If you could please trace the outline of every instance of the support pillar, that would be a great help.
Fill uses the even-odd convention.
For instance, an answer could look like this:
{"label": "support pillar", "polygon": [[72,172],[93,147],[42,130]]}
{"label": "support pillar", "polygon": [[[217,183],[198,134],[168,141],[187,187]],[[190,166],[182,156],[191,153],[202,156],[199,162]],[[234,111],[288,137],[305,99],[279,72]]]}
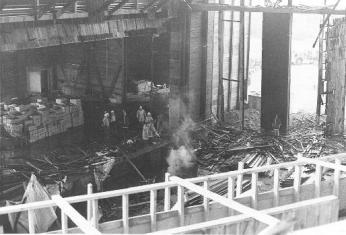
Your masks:
{"label": "support pillar", "polygon": [[263,30],[262,53],[262,88],[261,92],[262,96],[261,103],[261,127],[266,131],[272,130],[272,124],[274,119],[277,114],[280,119],[282,124],[280,130],[283,133],[288,130],[289,118],[290,90],[290,65],[291,60],[290,56],[291,44],[291,38],[292,14],[263,13]]}

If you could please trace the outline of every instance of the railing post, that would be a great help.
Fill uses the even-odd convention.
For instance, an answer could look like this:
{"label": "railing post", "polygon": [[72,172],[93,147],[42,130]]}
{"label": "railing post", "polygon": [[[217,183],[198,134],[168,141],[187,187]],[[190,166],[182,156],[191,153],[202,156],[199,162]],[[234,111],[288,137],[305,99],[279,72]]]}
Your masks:
{"label": "railing post", "polygon": [[93,199],[92,202],[92,216],[93,214],[91,222],[93,227],[96,227],[94,228],[98,229],[98,211],[99,213],[98,208],[98,201],[97,199]]}
{"label": "railing post", "polygon": [[[91,200],[88,200],[87,203],[87,220],[90,221],[91,221],[92,217],[92,205]],[[92,185],[90,182],[87,186],[87,194],[89,195],[93,193],[93,190]]]}
{"label": "railing post", "polygon": [[[237,177],[237,181],[236,194],[237,197],[241,195],[240,194],[242,193],[242,188],[243,174],[239,174]],[[244,162],[238,162],[238,171],[240,171],[244,169]]]}
{"label": "railing post", "polygon": [[[234,193],[235,183],[233,178],[232,177],[228,177],[228,187],[227,194],[228,198],[233,200],[234,198]],[[229,216],[233,215],[233,211],[232,209],[228,209],[228,212]]]}
{"label": "railing post", "polygon": [[280,198],[279,191],[280,187],[279,176],[279,168],[275,168],[274,171],[274,180],[273,185],[274,201],[274,207],[275,207],[279,206],[280,200],[279,202]]}
{"label": "railing post", "polygon": [[[334,169],[334,190],[333,188],[334,194],[335,196],[339,197],[340,185],[340,172],[341,174],[340,170]],[[337,165],[341,165],[341,160],[338,158],[335,159],[335,164]]]}
{"label": "railing post", "polygon": [[[164,193],[164,211],[169,211],[170,209],[170,202],[171,198],[170,200],[171,192],[170,187],[166,187],[164,191],[165,195]],[[169,182],[170,173],[169,175],[169,173],[165,173],[165,182]]]}
{"label": "railing post", "polygon": [[316,198],[320,197],[321,193],[321,184],[322,170],[322,166],[318,164],[316,164],[315,177],[315,198]]}
{"label": "railing post", "polygon": [[[205,195],[203,198],[203,205],[204,209],[205,221],[207,221],[209,217],[209,200]],[[209,190],[209,183],[208,181],[204,181],[203,184],[204,189]]]}
{"label": "railing post", "polygon": [[35,234],[35,229],[34,218],[34,214],[33,210],[28,210],[28,221],[29,233],[31,234]]}
{"label": "railing post", "polygon": [[180,226],[184,226],[185,222],[185,218],[184,197],[184,187],[180,185],[178,185],[178,189],[177,196],[178,196],[177,200],[178,206],[178,210],[180,221]]}
{"label": "railing post", "polygon": [[294,194],[295,200],[296,202],[300,201],[300,193],[301,177],[301,167],[300,165],[296,165],[295,167],[294,178]]}
{"label": "railing post", "polygon": [[128,234],[129,232],[129,196],[128,194],[124,194],[123,196],[122,194],[122,211],[123,229],[123,233]]}
{"label": "railing post", "polygon": [[151,225],[151,230],[152,232],[156,231],[157,227],[156,217],[156,213],[157,197],[157,191],[155,190],[151,190],[150,193],[150,209]]}
{"label": "railing post", "polygon": [[67,234],[68,232],[68,218],[65,213],[61,212],[61,222],[62,234]]}
{"label": "railing post", "polygon": [[258,183],[258,173],[252,173],[251,182],[252,198],[252,207],[255,209],[257,209],[258,205],[258,191],[257,187]]}

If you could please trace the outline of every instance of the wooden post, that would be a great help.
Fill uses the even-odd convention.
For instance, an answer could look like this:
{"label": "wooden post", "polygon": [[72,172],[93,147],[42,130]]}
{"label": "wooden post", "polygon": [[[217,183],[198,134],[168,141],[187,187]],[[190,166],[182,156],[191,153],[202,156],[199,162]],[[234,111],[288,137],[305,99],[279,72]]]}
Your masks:
{"label": "wooden post", "polygon": [[[224,59],[223,61],[224,55],[224,20],[224,14],[221,10],[218,14],[219,14],[218,21],[218,62],[219,68],[218,95],[217,110],[218,118],[223,121],[224,119],[224,97],[223,76],[223,67]],[[220,4],[224,3],[224,1],[220,0]]]}
{"label": "wooden post", "polygon": [[[170,208],[170,203],[171,197],[170,199],[171,194],[170,187],[166,187],[164,193],[165,191],[164,198],[164,211],[169,211],[171,207]],[[168,182],[169,180],[170,175],[169,173],[165,173],[165,182]]]}
{"label": "wooden post", "polygon": [[62,212],[61,215],[61,222],[62,234],[67,234],[68,232],[68,218],[65,213]]}
{"label": "wooden post", "polygon": [[258,188],[257,190],[258,182],[258,173],[252,173],[251,183],[252,197],[252,208],[257,209],[258,205]]}
{"label": "wooden post", "polygon": [[[244,115],[244,107],[245,93],[245,89],[247,89],[245,86],[245,69],[244,61],[245,63],[244,56],[244,50],[245,44],[244,39],[245,35],[245,24],[244,19],[245,21],[245,15],[244,11],[242,11],[238,14],[240,14],[239,37],[239,56],[238,71],[239,91],[239,102],[238,100],[240,112],[241,128],[242,130],[244,127],[244,120],[245,122]],[[244,0],[240,0],[240,6],[244,6]]]}
{"label": "wooden post", "polygon": [[[204,209],[205,221],[208,221],[209,217],[209,200],[208,198],[204,196],[203,199],[203,205]],[[209,183],[208,181],[204,181],[203,184],[204,189],[209,190]]]}
{"label": "wooden post", "polygon": [[[247,37],[247,41],[246,58],[246,70],[245,72],[246,74],[245,78],[246,82],[244,83],[245,87],[244,92],[245,99],[247,100],[247,93],[248,95],[247,88],[249,80],[249,75],[250,61],[251,43],[251,29],[252,17],[252,13],[250,12],[248,12],[248,24]],[[249,1],[249,6],[252,6],[252,0]]]}
{"label": "wooden post", "polygon": [[[228,198],[233,200],[234,198],[234,193],[235,183],[233,178],[232,177],[228,177],[228,191],[227,191],[228,193],[227,194]],[[230,209],[228,211],[229,216],[233,215],[233,211],[234,210]]]}
{"label": "wooden post", "polygon": [[29,233],[31,234],[35,234],[35,229],[34,218],[34,214],[33,210],[28,210],[28,221]]}
{"label": "wooden post", "polygon": [[125,36],[122,40],[123,52],[123,59],[124,75],[124,79],[122,99],[122,104],[125,105],[126,105],[127,99],[127,82],[128,78],[126,77],[128,76],[127,69],[128,71],[127,62],[127,45],[126,38]]}
{"label": "wooden post", "polygon": [[[234,11],[231,11],[231,15],[230,20],[231,18],[230,27],[230,33],[229,52],[229,59],[228,63],[229,63],[228,85],[228,89],[227,96],[228,94],[227,101],[227,112],[230,112],[231,108],[231,83],[233,67],[233,37],[234,21],[233,23],[234,17]],[[231,4],[234,5],[235,1],[236,0],[232,0]]]}
{"label": "wooden post", "polygon": [[280,197],[279,192],[280,187],[279,176],[279,168],[275,168],[274,171],[274,181],[273,185],[274,201],[274,207],[278,207],[280,202],[279,201]]}
{"label": "wooden post", "polygon": [[129,196],[128,194],[124,194],[123,196],[122,194],[122,211],[123,229],[123,233],[128,234],[129,232]]}
{"label": "wooden post", "polygon": [[98,228],[98,201],[99,200],[96,199],[92,200],[92,221],[91,221],[93,228],[94,226],[97,230]]}
{"label": "wooden post", "polygon": [[[92,204],[91,200],[88,200],[87,203],[87,220],[90,221],[91,221],[92,215]],[[90,182],[87,186],[87,194],[89,195],[93,193],[93,190],[92,185]]]}
{"label": "wooden post", "polygon": [[294,180],[294,190],[295,200],[296,202],[300,201],[300,193],[301,177],[301,167],[302,166],[298,165],[296,167],[295,165]]}
{"label": "wooden post", "polygon": [[153,232],[157,230],[156,213],[157,196],[157,191],[155,190],[151,190],[150,193],[150,210],[151,226],[151,232]]}
{"label": "wooden post", "polygon": [[[242,186],[243,176],[244,175],[240,174],[237,176],[237,180],[236,195],[237,197],[241,195],[240,194],[242,193]],[[244,169],[244,162],[238,162],[238,171],[240,171]]]}
{"label": "wooden post", "polygon": [[178,196],[177,200],[178,206],[178,210],[180,221],[179,219],[180,223],[180,226],[184,226],[185,222],[185,218],[184,203],[184,187],[180,185],[178,187],[178,191],[177,196]]}
{"label": "wooden post", "polygon": [[322,166],[318,164],[316,164],[315,177],[315,198],[316,198],[320,197],[321,193],[321,184],[322,170]]}
{"label": "wooden post", "polygon": [[[339,197],[340,187],[340,172],[341,174],[340,170],[335,169],[334,172],[334,190],[333,188],[334,194],[335,196]],[[335,164],[340,165],[341,165],[341,160],[338,158],[335,159]]]}

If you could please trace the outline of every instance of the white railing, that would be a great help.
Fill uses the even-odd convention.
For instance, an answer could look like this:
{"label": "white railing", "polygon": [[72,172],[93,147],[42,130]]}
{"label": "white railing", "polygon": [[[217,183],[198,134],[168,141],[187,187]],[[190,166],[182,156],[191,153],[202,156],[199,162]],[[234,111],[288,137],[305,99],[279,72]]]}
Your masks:
{"label": "white railing", "polygon": [[[185,226],[184,217],[184,193],[185,189],[191,190],[199,194],[203,197],[203,202],[204,212],[207,220],[208,217],[210,200],[221,203],[229,208],[240,212],[266,224],[271,225],[278,220],[262,212],[257,211],[257,200],[258,192],[257,187],[258,173],[262,172],[273,171],[274,183],[273,189],[274,201],[274,205],[278,206],[280,202],[279,191],[280,191],[279,176],[279,168],[295,167],[293,188],[295,193],[295,200],[299,201],[301,182],[301,169],[303,165],[311,164],[316,166],[315,183],[315,197],[321,196],[321,185],[322,167],[334,169],[334,195],[339,196],[339,187],[340,172],[346,172],[346,166],[341,166],[339,157],[345,158],[345,155],[339,155],[334,164],[320,160],[304,158],[300,158],[296,161],[248,169],[242,169],[242,165],[240,162],[240,170],[212,175],[186,179],[181,179],[177,177],[170,177],[167,173],[165,182],[112,191],[97,193],[92,193],[90,184],[88,187],[89,194],[85,195],[63,198],[55,197],[51,200],[17,205],[0,208],[0,215],[28,211],[29,227],[29,233],[35,233],[34,226],[32,220],[33,210],[50,207],[57,206],[63,211],[62,216],[62,232],[68,231],[67,220],[67,216],[84,232],[81,226],[87,222],[94,229],[98,229],[98,201],[102,199],[118,197],[122,197],[122,217],[124,233],[129,233],[129,195],[146,192],[150,192],[150,208],[151,228],[152,232],[157,231],[157,223],[156,219],[157,211],[157,190],[165,190],[164,197],[164,210],[167,211],[171,210],[171,188],[177,187],[177,192],[178,212],[180,216],[180,225]],[[246,207],[233,201],[235,190],[237,198],[242,192],[242,176],[251,174],[251,188],[252,208]],[[210,181],[215,180],[225,180],[226,178],[228,182],[228,199],[227,199],[208,190]],[[81,202],[87,202],[87,218],[83,223],[80,215],[78,217],[72,207],[67,205]],[[196,185],[202,183],[203,187]],[[331,160],[329,157],[324,159]]]}

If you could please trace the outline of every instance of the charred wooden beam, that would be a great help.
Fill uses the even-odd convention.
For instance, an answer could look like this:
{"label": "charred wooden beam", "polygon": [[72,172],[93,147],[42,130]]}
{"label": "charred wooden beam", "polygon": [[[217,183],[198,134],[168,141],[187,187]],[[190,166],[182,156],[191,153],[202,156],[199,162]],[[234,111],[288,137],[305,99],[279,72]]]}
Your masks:
{"label": "charred wooden beam", "polygon": [[91,16],[94,16],[99,14],[106,10],[107,10],[108,6],[113,3],[114,3],[115,0],[106,0],[102,5],[102,6],[95,10],[96,11],[91,12]]}
{"label": "charred wooden beam", "polygon": [[37,18],[39,19],[43,16],[45,12],[52,11],[55,7],[55,0],[50,0],[49,3],[42,8],[38,10]]}
{"label": "charred wooden beam", "polygon": [[69,2],[64,5],[60,10],[56,12],[56,17],[58,18],[68,9],[75,4],[77,0],[69,0]]}
{"label": "charred wooden beam", "polygon": [[121,2],[112,9],[109,11],[108,12],[108,18],[111,17],[112,14],[122,8],[129,0],[122,0]]}
{"label": "charred wooden beam", "polygon": [[259,6],[254,7],[244,6],[235,6],[223,4],[215,4],[211,3],[207,4],[197,3],[193,3],[195,4],[191,4],[193,10],[198,11],[242,11],[251,12],[274,13],[283,13],[290,14],[294,13],[303,14],[320,14],[345,15],[345,10],[334,10],[329,8],[323,7],[317,8],[319,7],[304,9],[294,6],[282,8],[265,7]]}
{"label": "charred wooden beam", "polygon": [[155,5],[155,4],[159,2],[161,0],[152,0],[150,3],[145,6],[142,10],[142,12],[144,12]]}

